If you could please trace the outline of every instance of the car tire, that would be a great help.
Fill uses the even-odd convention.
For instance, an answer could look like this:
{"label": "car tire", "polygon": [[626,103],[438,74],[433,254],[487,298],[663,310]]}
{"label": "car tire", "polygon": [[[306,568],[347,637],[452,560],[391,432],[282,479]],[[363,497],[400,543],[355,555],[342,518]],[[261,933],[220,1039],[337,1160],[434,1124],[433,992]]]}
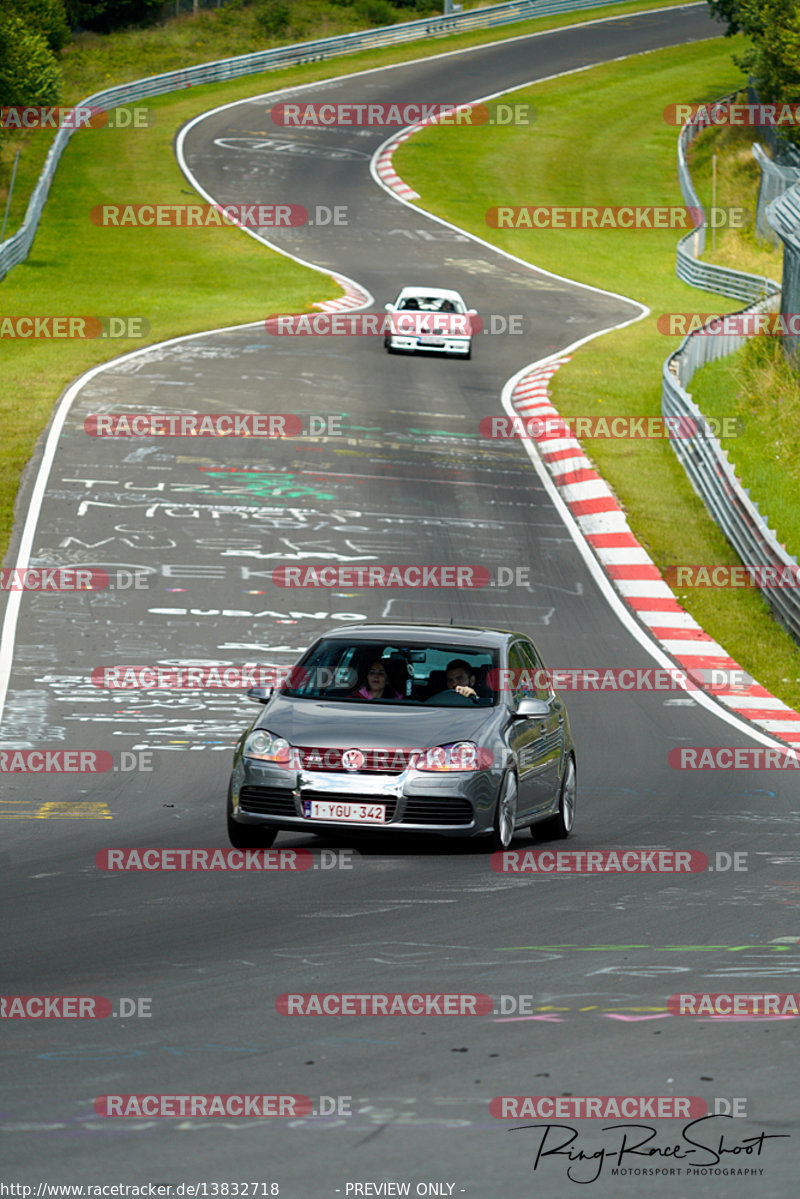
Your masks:
{"label": "car tire", "polygon": [[570,756],[566,762],[559,792],[558,812],[553,816],[531,826],[531,834],[536,839],[554,840],[567,838],[573,829],[577,795],[577,776],[574,758]]}
{"label": "car tire", "polygon": [[489,851],[494,852],[507,849],[513,840],[517,809],[518,788],[516,775],[512,769],[504,775],[496,801],[492,835],[487,839]]}
{"label": "car tire", "polygon": [[227,829],[229,841],[234,848],[242,850],[269,848],[274,842],[279,832],[277,828],[265,826],[261,827],[242,824],[234,820],[232,813],[233,809],[232,792],[229,783],[227,803]]}
{"label": "car tire", "polygon": [[470,360],[472,355],[472,352],[471,345],[464,356],[463,354],[463,356],[466,360]]}

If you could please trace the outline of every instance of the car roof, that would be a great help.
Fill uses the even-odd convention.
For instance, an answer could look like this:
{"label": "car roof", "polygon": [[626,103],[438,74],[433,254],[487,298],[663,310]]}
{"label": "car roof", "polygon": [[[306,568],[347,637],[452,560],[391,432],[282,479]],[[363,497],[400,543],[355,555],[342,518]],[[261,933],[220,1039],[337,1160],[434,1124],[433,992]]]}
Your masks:
{"label": "car roof", "polygon": [[405,639],[410,641],[439,640],[449,641],[463,645],[470,643],[499,647],[511,638],[522,637],[527,640],[532,640],[529,636],[506,629],[488,626],[458,626],[447,624],[438,624],[409,622],[401,624],[349,624],[345,627],[339,626],[322,633],[318,637],[342,640],[379,640],[396,641]]}
{"label": "car roof", "polygon": [[407,286],[401,289],[398,298],[410,296],[423,296],[433,298],[438,298],[456,300],[464,300],[459,292],[454,290],[420,285],[421,286]]}

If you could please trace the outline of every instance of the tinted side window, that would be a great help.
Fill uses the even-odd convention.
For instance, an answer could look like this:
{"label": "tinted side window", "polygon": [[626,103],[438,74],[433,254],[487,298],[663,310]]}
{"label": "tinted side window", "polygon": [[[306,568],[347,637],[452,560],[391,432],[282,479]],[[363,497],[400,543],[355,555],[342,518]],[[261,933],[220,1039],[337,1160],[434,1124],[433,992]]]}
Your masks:
{"label": "tinted side window", "polygon": [[511,692],[514,707],[527,695],[535,694],[531,689],[529,680],[530,668],[526,663],[522,655],[520,643],[516,642],[510,647],[508,660],[510,676],[509,688]]}
{"label": "tinted side window", "polygon": [[531,642],[520,642],[519,647],[521,656],[530,672],[531,680],[535,685],[532,690],[525,692],[545,701],[549,699],[551,692],[544,667]]}

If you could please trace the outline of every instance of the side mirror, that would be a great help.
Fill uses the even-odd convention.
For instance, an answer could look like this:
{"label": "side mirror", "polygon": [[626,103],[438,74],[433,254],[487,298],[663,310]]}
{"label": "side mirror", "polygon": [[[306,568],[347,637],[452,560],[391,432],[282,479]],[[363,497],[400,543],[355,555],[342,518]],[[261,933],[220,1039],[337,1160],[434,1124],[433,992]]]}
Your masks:
{"label": "side mirror", "polygon": [[520,701],[514,714],[518,717],[537,718],[544,718],[550,715],[550,707],[548,702],[534,697],[525,697]]}
{"label": "side mirror", "polygon": [[467,308],[467,315],[477,315],[477,310],[473,308],[469,308],[468,310]]}
{"label": "side mirror", "polygon": [[387,312],[391,312],[394,311],[394,305],[389,303],[385,303],[384,307]]}
{"label": "side mirror", "polygon": [[273,692],[273,687],[252,687],[247,692],[247,698],[260,704],[266,704],[271,697]]}

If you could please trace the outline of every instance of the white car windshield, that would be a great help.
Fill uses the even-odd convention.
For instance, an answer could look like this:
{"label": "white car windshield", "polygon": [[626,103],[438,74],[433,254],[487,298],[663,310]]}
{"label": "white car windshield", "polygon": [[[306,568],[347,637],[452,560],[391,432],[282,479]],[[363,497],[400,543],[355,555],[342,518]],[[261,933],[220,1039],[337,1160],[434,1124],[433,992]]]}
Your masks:
{"label": "white car windshield", "polygon": [[438,297],[426,297],[422,295],[406,297],[399,302],[398,309],[404,311],[443,312],[466,312],[466,307],[461,301]]}

